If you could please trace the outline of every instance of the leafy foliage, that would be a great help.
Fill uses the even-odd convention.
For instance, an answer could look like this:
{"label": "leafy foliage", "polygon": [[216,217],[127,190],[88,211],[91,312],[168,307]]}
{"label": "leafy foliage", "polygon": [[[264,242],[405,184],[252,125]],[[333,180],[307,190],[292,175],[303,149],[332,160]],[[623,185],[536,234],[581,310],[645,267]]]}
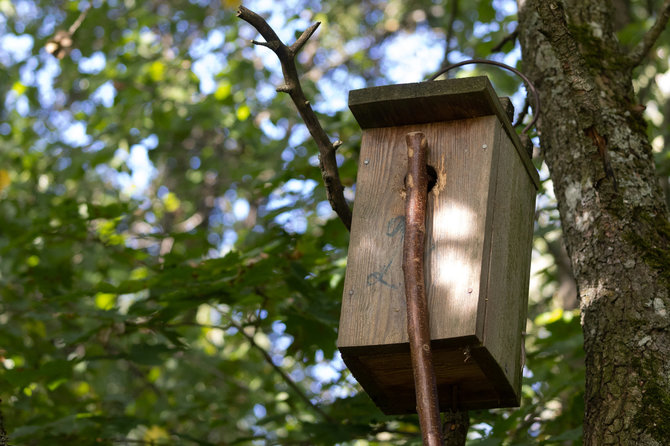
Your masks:
{"label": "leafy foliage", "polygon": [[[248,45],[255,32],[235,19],[236,1],[82,1],[0,0],[0,39],[7,52],[0,55],[0,223],[0,406],[12,444],[420,444],[416,417],[386,417],[377,410],[344,368],[334,348],[349,234],[330,211],[320,179],[316,149],[287,99],[273,91],[281,75],[270,51]],[[440,65],[451,5],[414,0],[317,2],[297,0],[267,13],[285,41],[317,19],[324,23],[299,56],[305,89],[330,135],[345,142],[337,154],[348,197],[353,197],[360,131],[345,107],[347,89],[406,80],[398,75],[398,66],[420,78]],[[558,243],[558,219],[548,179],[538,213],[536,261],[522,408],[473,413],[472,444],[578,444],[581,437],[583,365],[579,319],[573,309],[553,300],[560,278],[548,243]],[[453,24],[450,59],[491,56],[491,49],[515,28],[515,15],[509,1],[460,2]],[[656,82],[668,66],[661,56],[640,73],[640,94],[656,105],[666,93]],[[669,174],[668,152],[662,149],[669,115],[657,105],[650,130],[662,175]],[[411,44],[438,51],[418,56],[420,70],[407,70],[397,53],[411,36],[421,36]],[[636,41],[649,14],[642,2],[632,2],[636,21],[621,31],[623,41]],[[83,20],[57,58],[46,50],[59,30],[67,30],[79,17]],[[519,82],[506,74],[485,67],[501,94],[515,94]],[[513,42],[502,48],[513,55]]]}

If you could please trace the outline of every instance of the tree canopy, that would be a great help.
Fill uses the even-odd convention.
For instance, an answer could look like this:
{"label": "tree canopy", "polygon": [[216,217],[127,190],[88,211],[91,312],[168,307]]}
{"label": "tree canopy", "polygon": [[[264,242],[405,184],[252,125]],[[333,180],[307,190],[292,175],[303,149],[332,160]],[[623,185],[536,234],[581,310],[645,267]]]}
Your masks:
{"label": "tree canopy", "polygon": [[[274,90],[283,82],[277,59],[268,49],[250,44],[258,32],[235,16],[238,1],[34,0],[0,1],[0,139],[0,409],[11,444],[188,444],[211,445],[294,444],[421,444],[416,416],[386,417],[371,402],[344,367],[335,346],[349,233],[330,208],[321,178],[317,149],[287,96]],[[276,4],[251,0],[244,5],[266,17],[284,42],[292,42],[316,20],[322,24],[297,57],[302,86],[331,141],[341,140],[336,157],[347,200],[354,201],[360,130],[346,107],[348,89],[422,80],[445,63],[476,57],[504,61],[524,70],[515,33],[517,22],[515,2],[295,0]],[[521,408],[473,412],[469,444],[578,444],[582,436],[584,377],[583,340],[570,265],[561,243],[559,216],[546,166],[535,156],[544,183],[538,201]],[[664,34],[652,54],[635,73],[636,94],[643,105],[661,182],[667,191],[670,159],[666,141],[670,127],[668,57],[670,38]],[[618,37],[623,45],[636,43],[652,23],[660,1],[613,1],[622,11]],[[500,96],[510,95],[523,116],[525,93],[518,78],[493,67],[463,67],[456,75],[488,74]]]}

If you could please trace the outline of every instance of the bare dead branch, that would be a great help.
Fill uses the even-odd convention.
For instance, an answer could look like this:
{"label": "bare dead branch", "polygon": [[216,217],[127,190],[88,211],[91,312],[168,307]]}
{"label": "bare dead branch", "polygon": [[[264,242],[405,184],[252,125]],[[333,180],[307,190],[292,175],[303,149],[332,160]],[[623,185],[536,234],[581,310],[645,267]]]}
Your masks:
{"label": "bare dead branch", "polygon": [[269,42],[277,42],[281,44],[281,41],[275,32],[261,16],[243,6],[240,6],[237,12],[237,16],[250,24]]}
{"label": "bare dead branch", "polygon": [[317,22],[307,28],[290,48],[296,55],[299,52],[319,26],[321,22]]}
{"label": "bare dead branch", "polygon": [[325,186],[328,199],[333,209],[349,231],[351,227],[351,210],[344,197],[344,189],[340,179],[335,155],[336,145],[331,141],[321,125],[309,102],[306,98],[301,86],[295,62],[295,57],[297,53],[304,45],[318,27],[318,23],[311,26],[301,35],[293,45],[289,47],[282,42],[275,32],[261,16],[241,5],[237,11],[237,16],[251,25],[267,40],[263,45],[273,50],[279,59],[285,83],[276,89],[280,92],[285,92],[289,94],[319,150],[320,169]]}
{"label": "bare dead branch", "polygon": [[245,332],[243,327],[235,322],[231,320],[230,325],[236,328],[247,340],[253,348],[260,352],[265,360],[281,377],[284,382],[310,407],[326,421],[331,423],[335,423],[335,420],[326,413],[318,406],[312,402],[309,398],[283,369],[275,364],[270,355],[266,350],[256,343],[253,337]]}
{"label": "bare dead branch", "polygon": [[638,44],[631,52],[628,57],[628,60],[631,67],[638,66],[651,50],[655,44],[660,35],[666,27],[667,23],[670,18],[670,0],[665,0],[658,14],[656,21]]}

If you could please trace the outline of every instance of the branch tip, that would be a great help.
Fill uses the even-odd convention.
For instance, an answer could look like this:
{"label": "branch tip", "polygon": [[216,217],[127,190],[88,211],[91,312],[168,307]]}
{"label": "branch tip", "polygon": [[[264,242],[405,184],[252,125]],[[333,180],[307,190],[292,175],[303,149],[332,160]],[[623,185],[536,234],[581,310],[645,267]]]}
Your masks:
{"label": "branch tip", "polygon": [[256,45],[266,46],[275,52],[281,64],[285,83],[276,88],[277,92],[289,93],[298,111],[311,135],[319,148],[319,155],[321,172],[326,188],[326,194],[332,207],[347,229],[351,229],[351,210],[343,194],[344,189],[340,180],[333,146],[306,98],[302,89],[295,64],[295,56],[319,26],[321,22],[316,22],[303,32],[293,45],[289,47],[284,44],[264,18],[240,5],[237,12],[237,16],[251,25],[259,32],[266,42],[251,41]]}
{"label": "branch tip", "polygon": [[272,49],[270,43],[266,42],[259,41],[253,40],[251,40],[251,42],[252,44],[262,46],[267,47]]}
{"label": "branch tip", "polygon": [[302,48],[313,34],[319,26],[321,22],[316,22],[305,30],[296,41],[290,48],[293,54],[297,54]]}

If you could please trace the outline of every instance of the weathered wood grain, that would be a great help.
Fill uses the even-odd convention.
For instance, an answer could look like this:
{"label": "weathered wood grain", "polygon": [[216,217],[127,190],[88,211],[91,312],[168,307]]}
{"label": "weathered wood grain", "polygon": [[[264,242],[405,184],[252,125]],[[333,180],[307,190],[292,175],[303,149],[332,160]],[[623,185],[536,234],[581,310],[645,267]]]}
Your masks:
{"label": "weathered wood grain", "polygon": [[490,264],[486,280],[487,288],[485,292],[486,302],[479,302],[485,305],[484,325],[480,337],[483,343],[501,367],[510,382],[519,388],[521,379],[521,362],[520,353],[523,340],[521,333],[525,330],[533,229],[533,217],[535,209],[535,190],[530,178],[518,173],[523,171],[523,167],[503,129],[499,126],[497,130],[497,144],[500,154],[495,180],[496,187],[494,195],[489,199],[493,217],[486,231],[492,235],[488,260]]}
{"label": "weathered wood grain", "polygon": [[437,183],[429,194],[426,231],[426,280],[431,322],[431,337],[435,339],[472,335],[475,331],[485,233],[486,211],[496,117],[488,117],[442,123],[365,130],[361,150],[361,163],[357,185],[357,199],[355,204],[344,297],[338,346],[387,344],[407,342],[406,319],[401,263],[404,226],[405,176],[407,161],[404,134],[422,130],[428,142],[428,163],[437,171]]}

